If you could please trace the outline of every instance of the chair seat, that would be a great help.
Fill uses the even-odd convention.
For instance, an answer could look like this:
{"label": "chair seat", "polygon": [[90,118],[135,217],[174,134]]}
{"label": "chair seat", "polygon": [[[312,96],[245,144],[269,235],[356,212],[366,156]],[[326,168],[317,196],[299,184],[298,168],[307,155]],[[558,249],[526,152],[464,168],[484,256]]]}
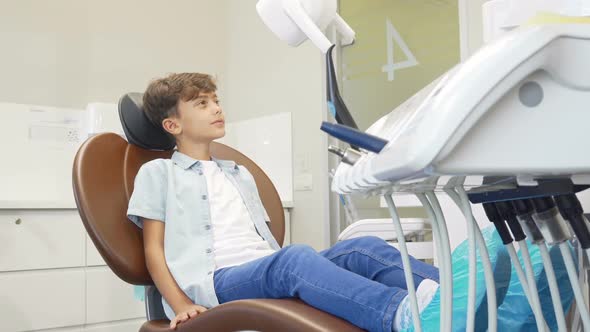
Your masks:
{"label": "chair seat", "polygon": [[[337,331],[342,332],[358,332],[363,330],[341,319],[307,305],[300,300],[290,299],[258,299],[254,300],[242,300],[229,302],[218,306],[203,313],[178,326],[177,332],[199,332],[203,331],[230,332],[244,330],[251,330],[264,332],[269,331],[281,331],[288,332],[292,331],[321,332]],[[159,332],[170,331],[168,320],[155,320],[144,323],[139,332]]]}

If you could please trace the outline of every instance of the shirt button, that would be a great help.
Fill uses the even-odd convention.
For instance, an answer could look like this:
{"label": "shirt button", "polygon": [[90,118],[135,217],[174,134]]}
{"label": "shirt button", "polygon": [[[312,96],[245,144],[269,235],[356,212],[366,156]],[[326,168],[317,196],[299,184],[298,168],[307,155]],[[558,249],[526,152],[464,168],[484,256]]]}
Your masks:
{"label": "shirt button", "polygon": [[213,273],[213,271],[208,271],[208,275],[212,275]]}
{"label": "shirt button", "polygon": [[211,229],[211,225],[205,225],[204,229],[205,227],[205,230],[210,230]]}
{"label": "shirt button", "polygon": [[198,171],[199,176],[200,175],[203,175],[203,172],[202,171]]}
{"label": "shirt button", "polygon": [[212,249],[208,248],[206,251],[207,255],[208,254],[212,252]]}
{"label": "shirt button", "polygon": [[207,195],[202,195],[202,199],[205,200],[207,199]]}

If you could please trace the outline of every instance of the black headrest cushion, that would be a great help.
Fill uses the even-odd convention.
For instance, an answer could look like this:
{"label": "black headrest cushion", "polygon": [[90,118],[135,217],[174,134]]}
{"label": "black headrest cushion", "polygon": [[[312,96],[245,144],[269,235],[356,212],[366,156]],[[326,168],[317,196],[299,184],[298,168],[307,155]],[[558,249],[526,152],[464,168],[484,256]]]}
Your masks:
{"label": "black headrest cushion", "polygon": [[133,144],[145,149],[154,150],[172,150],[176,144],[173,138],[166,134],[164,130],[161,126],[155,126],[148,118],[143,110],[143,94],[139,93],[126,93],[119,101],[118,107],[120,120],[124,131],[129,143]]}

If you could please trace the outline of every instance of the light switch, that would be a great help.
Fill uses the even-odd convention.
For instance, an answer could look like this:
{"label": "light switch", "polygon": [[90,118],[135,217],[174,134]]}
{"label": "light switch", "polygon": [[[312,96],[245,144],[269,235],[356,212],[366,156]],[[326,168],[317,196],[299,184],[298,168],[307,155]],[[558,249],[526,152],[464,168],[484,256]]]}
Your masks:
{"label": "light switch", "polygon": [[313,178],[311,173],[301,173],[303,174],[296,175],[294,180],[295,190],[298,191],[311,191],[313,188]]}

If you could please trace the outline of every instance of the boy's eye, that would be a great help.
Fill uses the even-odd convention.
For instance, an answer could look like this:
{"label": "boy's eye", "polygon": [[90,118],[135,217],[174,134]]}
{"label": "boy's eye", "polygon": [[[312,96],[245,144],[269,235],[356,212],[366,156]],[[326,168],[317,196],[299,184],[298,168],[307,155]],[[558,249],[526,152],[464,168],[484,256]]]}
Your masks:
{"label": "boy's eye", "polygon": [[218,105],[220,105],[220,100],[215,100],[215,103]]}

